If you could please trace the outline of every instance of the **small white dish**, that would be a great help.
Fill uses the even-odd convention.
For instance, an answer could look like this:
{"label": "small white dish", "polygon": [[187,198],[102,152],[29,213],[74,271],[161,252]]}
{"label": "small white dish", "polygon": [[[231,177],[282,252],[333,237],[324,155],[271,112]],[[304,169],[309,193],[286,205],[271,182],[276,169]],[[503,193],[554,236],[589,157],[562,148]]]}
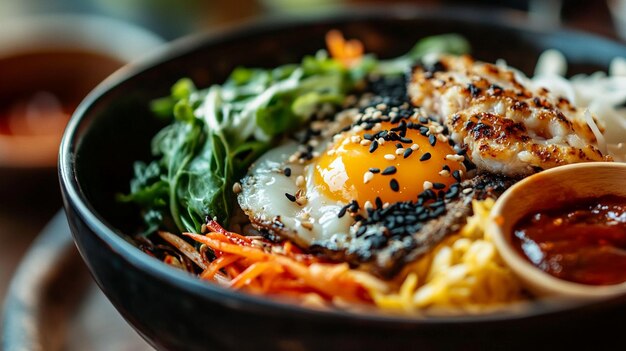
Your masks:
{"label": "small white dish", "polygon": [[557,296],[570,299],[584,300],[613,297],[626,294],[626,282],[620,284],[597,286],[566,281],[555,277],[536,267],[518,253],[511,242],[513,226],[521,219],[529,213],[562,207],[579,199],[592,198],[607,195],[614,195],[626,198],[626,164],[614,162],[593,162],[568,165],[544,171],[524,179],[509,189],[496,201],[487,224],[487,232],[493,240],[502,258],[529,291],[539,297]]}

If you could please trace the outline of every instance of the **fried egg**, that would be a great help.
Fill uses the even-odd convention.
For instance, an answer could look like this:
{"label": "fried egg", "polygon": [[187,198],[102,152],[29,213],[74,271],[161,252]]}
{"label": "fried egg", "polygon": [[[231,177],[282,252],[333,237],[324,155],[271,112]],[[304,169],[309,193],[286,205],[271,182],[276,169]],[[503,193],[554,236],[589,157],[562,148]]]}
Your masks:
{"label": "fried egg", "polygon": [[407,201],[417,201],[420,194],[427,190],[444,191],[452,184],[458,182],[464,171],[463,156],[458,155],[448,141],[442,126],[425,116],[417,109],[409,109],[405,103],[405,108],[371,107],[360,113],[353,112],[348,118],[328,122],[312,134],[320,135],[304,144],[289,141],[269,151],[254,163],[241,183],[241,191],[238,196],[239,204],[255,226],[291,240],[303,247],[322,244],[335,250],[344,249],[355,236],[355,218],[366,215],[367,208]]}

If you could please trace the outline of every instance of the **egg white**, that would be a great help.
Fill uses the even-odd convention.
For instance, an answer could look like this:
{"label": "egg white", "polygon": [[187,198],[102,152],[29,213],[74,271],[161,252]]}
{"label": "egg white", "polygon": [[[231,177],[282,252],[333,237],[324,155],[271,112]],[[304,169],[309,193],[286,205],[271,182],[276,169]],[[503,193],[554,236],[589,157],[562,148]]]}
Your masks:
{"label": "egg white", "polygon": [[[307,247],[323,242],[326,247],[334,244],[334,249],[343,249],[351,238],[350,227],[354,222],[353,218],[347,214],[339,219],[338,214],[347,203],[331,199],[324,195],[314,181],[314,170],[316,158],[304,164],[292,163],[288,162],[289,157],[298,150],[298,144],[294,142],[289,142],[269,151],[257,160],[250,168],[247,175],[241,182],[242,190],[238,197],[239,204],[243,210],[250,218],[253,224],[259,227],[264,228],[296,242],[300,246]],[[305,183],[302,187],[306,195],[306,203],[300,205],[286,198],[285,193],[293,195],[299,190],[296,180],[299,175],[305,176]],[[289,177],[284,174],[285,167],[292,169]],[[319,152],[325,149],[325,145],[321,145],[315,150]]]}

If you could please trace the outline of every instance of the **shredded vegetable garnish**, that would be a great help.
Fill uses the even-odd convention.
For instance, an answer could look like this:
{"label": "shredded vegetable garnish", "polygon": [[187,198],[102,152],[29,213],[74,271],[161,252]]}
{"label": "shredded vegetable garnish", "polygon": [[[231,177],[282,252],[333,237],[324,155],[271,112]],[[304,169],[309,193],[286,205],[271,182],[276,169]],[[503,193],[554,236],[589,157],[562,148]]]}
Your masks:
{"label": "shredded vegetable garnish", "polygon": [[[206,265],[201,261],[194,260],[203,270],[199,277],[233,288],[245,290],[253,293],[273,295],[286,295],[295,297],[313,294],[319,295],[323,301],[331,301],[337,298],[350,302],[369,304],[373,301],[368,291],[372,289],[380,289],[386,285],[374,277],[351,269],[344,263],[328,263],[308,254],[304,254],[289,241],[279,244],[272,243],[261,238],[252,238],[226,231],[213,220],[207,227],[210,232],[203,234],[183,233],[188,237],[201,244],[207,245],[214,253],[215,259]],[[188,252],[188,244],[174,234],[161,232],[162,236],[189,257],[196,257],[200,254]],[[171,240],[175,237],[180,240]]]}

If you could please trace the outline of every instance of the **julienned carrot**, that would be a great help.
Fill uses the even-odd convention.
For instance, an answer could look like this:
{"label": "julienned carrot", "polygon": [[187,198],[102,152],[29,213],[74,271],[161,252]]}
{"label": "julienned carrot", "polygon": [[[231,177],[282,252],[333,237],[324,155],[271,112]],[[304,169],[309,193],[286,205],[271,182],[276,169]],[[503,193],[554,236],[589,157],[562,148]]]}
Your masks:
{"label": "julienned carrot", "polygon": [[223,268],[235,262],[242,257],[235,255],[230,255],[226,254],[213,260],[209,265],[199,276],[203,279],[212,280],[216,273],[217,273]]}
{"label": "julienned carrot", "polygon": [[202,278],[218,280],[220,284],[225,284],[237,289],[244,289],[253,293],[300,295],[314,293],[325,298],[340,297],[346,300],[366,302],[370,301],[363,285],[359,283],[346,264],[321,263],[313,256],[303,253],[290,243],[283,243],[281,253],[267,252],[263,247],[242,244],[241,240],[234,236],[227,235],[222,231],[215,231],[203,235],[184,233],[184,235],[210,247],[218,256],[201,275]]}
{"label": "julienned carrot", "polygon": [[248,267],[240,274],[231,281],[231,287],[235,288],[239,288],[246,284],[250,283],[254,279],[263,273],[268,270],[273,270],[279,272],[283,269],[277,263],[273,262],[258,262],[253,264]]}
{"label": "julienned carrot", "polygon": [[190,237],[195,240],[201,243],[208,245],[210,248],[224,252],[235,254],[252,259],[257,260],[264,260],[268,258],[268,255],[259,249],[251,247],[238,245],[216,240],[203,235],[194,234],[190,233],[182,233],[186,236]]}
{"label": "julienned carrot", "polygon": [[235,240],[236,241],[240,240],[243,242],[250,244],[252,241],[251,239],[245,236],[241,235],[240,234],[228,231],[221,226],[217,221],[211,220],[207,222],[207,229],[208,227],[211,231],[219,233],[225,235],[225,236]]}

